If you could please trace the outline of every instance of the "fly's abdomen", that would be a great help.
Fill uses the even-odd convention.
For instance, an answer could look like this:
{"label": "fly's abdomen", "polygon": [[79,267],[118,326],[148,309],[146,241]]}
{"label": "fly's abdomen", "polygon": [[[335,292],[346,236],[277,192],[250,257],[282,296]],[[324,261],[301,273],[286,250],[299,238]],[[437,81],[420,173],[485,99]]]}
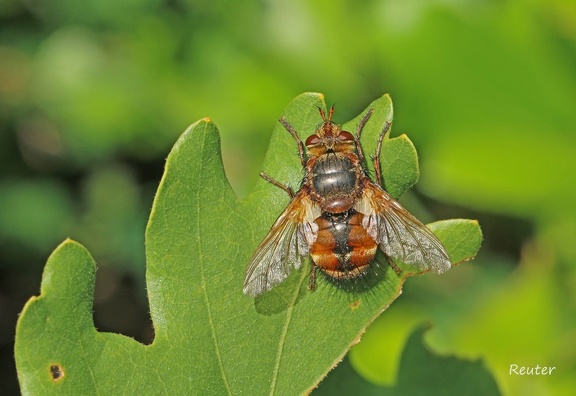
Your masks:
{"label": "fly's abdomen", "polygon": [[315,221],[319,228],[316,241],[311,245],[310,254],[315,264],[327,275],[334,278],[353,278],[362,274],[375,257],[377,249],[377,245],[362,226],[363,215],[352,210],[336,215],[325,213]]}

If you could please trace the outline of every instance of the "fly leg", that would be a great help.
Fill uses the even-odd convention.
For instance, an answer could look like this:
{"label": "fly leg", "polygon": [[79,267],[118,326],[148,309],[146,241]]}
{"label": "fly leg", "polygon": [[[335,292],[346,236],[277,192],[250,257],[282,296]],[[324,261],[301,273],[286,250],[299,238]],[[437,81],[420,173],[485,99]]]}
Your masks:
{"label": "fly leg", "polygon": [[309,284],[308,288],[310,291],[314,291],[316,286],[316,276],[317,266],[313,264],[312,265],[312,266],[309,279]]}
{"label": "fly leg", "polygon": [[364,126],[370,118],[374,110],[375,109],[369,109],[365,115],[363,116],[358,125],[356,131],[355,135],[357,140],[361,139],[360,138],[361,133]]}
{"label": "fly leg", "polygon": [[363,163],[364,159],[360,144],[360,136],[363,128],[367,122],[370,118],[374,110],[373,109],[369,109],[365,115],[363,116],[358,125],[354,137],[355,142],[360,162]]}
{"label": "fly leg", "polygon": [[260,175],[263,179],[272,184],[280,188],[286,192],[290,197],[290,198],[294,198],[295,195],[292,189],[284,184],[280,182],[279,182],[270,176],[263,172],[261,172]]}
{"label": "fly leg", "polygon": [[396,273],[399,277],[401,275],[402,271],[391,258],[387,255],[385,255],[386,259],[388,262],[390,266]]}
{"label": "fly leg", "polygon": [[391,123],[387,121],[384,126],[381,132],[379,137],[375,155],[373,159],[373,163],[377,182],[383,188],[383,181],[381,173],[380,156],[381,152],[382,144],[384,137],[390,129]]}
{"label": "fly leg", "polygon": [[306,161],[304,157],[304,147],[302,142],[298,136],[297,132],[296,131],[292,126],[292,125],[288,123],[288,122],[283,115],[280,119],[280,121],[285,128],[294,138],[297,142],[298,146],[299,154],[302,166],[305,167],[306,165]]}

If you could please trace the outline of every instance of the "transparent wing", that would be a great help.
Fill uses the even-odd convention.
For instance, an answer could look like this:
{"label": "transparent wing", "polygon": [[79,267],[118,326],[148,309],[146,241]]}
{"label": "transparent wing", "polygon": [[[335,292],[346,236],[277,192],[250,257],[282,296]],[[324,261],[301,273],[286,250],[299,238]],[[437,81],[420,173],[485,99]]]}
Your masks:
{"label": "transparent wing", "polygon": [[449,257],[443,245],[432,232],[386,192],[376,184],[369,182],[363,191],[362,197],[357,201],[356,210],[364,214],[363,226],[379,245],[380,249],[391,258],[398,259],[404,263],[413,265],[422,270],[432,270],[438,273],[442,273],[451,267]]}
{"label": "transparent wing", "polygon": [[316,239],[318,228],[314,221],[320,214],[319,210],[305,193],[301,191],[294,197],[292,201],[279,217],[258,247],[247,268],[243,286],[243,291],[246,295],[255,296],[267,291],[288,277],[292,270],[300,268],[302,261],[302,256],[308,255],[309,247]]}

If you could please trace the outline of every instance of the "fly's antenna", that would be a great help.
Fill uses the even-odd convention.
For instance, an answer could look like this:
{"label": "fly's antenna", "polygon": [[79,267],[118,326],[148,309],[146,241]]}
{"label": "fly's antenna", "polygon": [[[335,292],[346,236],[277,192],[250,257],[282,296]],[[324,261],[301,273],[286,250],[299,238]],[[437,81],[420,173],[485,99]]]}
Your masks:
{"label": "fly's antenna", "polygon": [[315,106],[317,107],[322,118],[324,122],[328,121],[326,119],[326,115],[324,111],[320,106]]}
{"label": "fly's antenna", "polygon": [[327,120],[326,115],[326,114],[323,109],[319,106],[317,106],[317,107],[322,118],[324,122],[332,123],[331,122],[334,111],[334,106],[336,105],[332,105],[329,111],[328,118]]}

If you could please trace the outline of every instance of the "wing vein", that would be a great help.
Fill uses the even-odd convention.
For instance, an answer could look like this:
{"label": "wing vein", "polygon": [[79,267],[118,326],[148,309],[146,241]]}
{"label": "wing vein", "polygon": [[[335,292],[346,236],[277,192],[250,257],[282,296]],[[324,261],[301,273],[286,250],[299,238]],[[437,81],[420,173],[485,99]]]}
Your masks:
{"label": "wing vein", "polygon": [[401,205],[378,186],[370,182],[364,189],[364,196],[357,205],[358,210],[368,216],[366,221],[365,226],[380,246],[381,250],[390,257],[398,259],[409,265],[425,270],[433,270],[439,273],[443,272],[451,267],[448,255],[444,247],[433,232],[412,215]]}

